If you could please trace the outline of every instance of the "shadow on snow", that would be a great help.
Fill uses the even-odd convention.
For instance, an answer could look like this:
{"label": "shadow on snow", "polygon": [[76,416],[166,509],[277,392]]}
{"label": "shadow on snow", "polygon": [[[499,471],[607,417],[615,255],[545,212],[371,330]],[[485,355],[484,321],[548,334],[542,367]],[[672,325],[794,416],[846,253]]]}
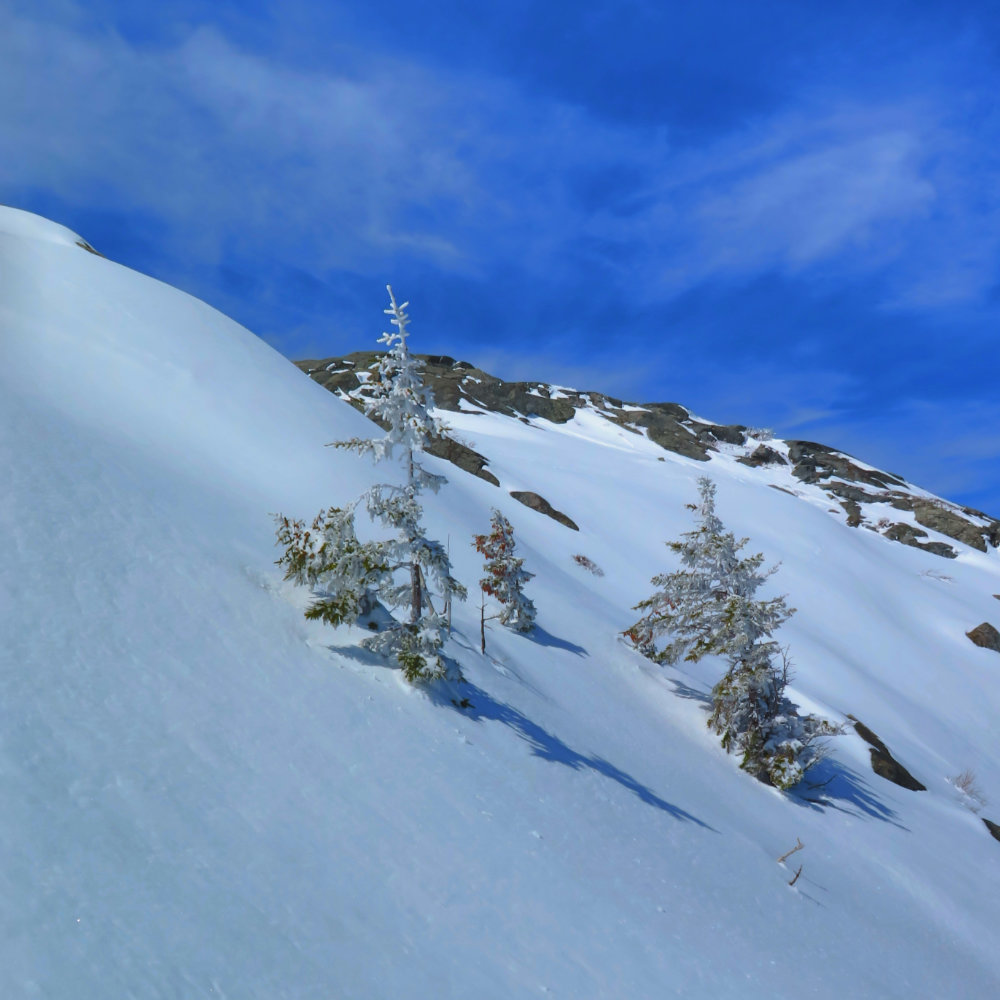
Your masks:
{"label": "shadow on snow", "polygon": [[457,690],[468,702],[460,707],[463,714],[478,722],[495,721],[511,729],[530,746],[533,755],[578,771],[590,770],[617,783],[638,797],[641,801],[662,811],[679,820],[692,822],[706,829],[716,832],[710,825],[662,798],[632,776],[597,756],[586,756],[574,750],[558,737],[544,729],[512,706],[495,700],[487,692],[470,682],[464,682],[460,687],[444,686],[439,690],[435,684],[427,691],[432,700],[439,704],[457,705],[450,697]]}
{"label": "shadow on snow", "polygon": [[[897,820],[896,812],[886,805],[871,791],[871,787],[857,772],[830,756],[821,760],[809,770],[804,780],[787,794],[797,804],[819,810],[830,808],[857,815],[861,814],[890,823],[902,829],[908,829]],[[675,674],[664,678],[670,683],[678,697],[697,702],[707,712],[711,711],[713,701],[711,691],[692,686]]]}
{"label": "shadow on snow", "polygon": [[860,813],[889,823],[903,830],[909,829],[898,821],[896,812],[881,801],[872,791],[868,783],[854,770],[831,757],[826,757],[810,769],[805,779],[789,795],[791,801],[806,807],[820,810],[830,808],[856,815]]}
{"label": "shadow on snow", "polygon": [[564,639],[554,636],[536,623],[531,631],[524,634],[524,637],[540,646],[562,649],[579,656],[586,656],[587,652],[585,648]]}

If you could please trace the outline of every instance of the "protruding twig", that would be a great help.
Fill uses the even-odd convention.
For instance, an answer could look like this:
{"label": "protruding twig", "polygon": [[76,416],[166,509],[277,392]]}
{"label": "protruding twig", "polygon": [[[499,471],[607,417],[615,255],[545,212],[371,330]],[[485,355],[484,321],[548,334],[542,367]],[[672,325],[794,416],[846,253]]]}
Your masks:
{"label": "protruding twig", "polygon": [[782,863],[791,855],[804,848],[804,846],[799,838],[797,836],[797,845],[777,859],[777,863]]}
{"label": "protruding twig", "polygon": [[800,865],[792,880],[788,884],[790,886],[794,886],[800,876],[802,872],[802,865]]}

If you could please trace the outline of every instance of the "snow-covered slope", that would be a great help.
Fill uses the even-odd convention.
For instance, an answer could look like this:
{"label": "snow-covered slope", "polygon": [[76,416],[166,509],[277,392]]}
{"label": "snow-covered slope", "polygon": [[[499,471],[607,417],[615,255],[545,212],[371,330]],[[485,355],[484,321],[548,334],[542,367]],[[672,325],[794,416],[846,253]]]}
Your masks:
{"label": "snow-covered slope", "polygon": [[[532,638],[493,630],[486,658],[478,653],[478,608],[458,606],[449,653],[462,664],[470,710],[412,687],[353,644],[358,636],[304,621],[305,594],[280,583],[269,512],[303,516],[354,497],[377,476],[367,460],[322,446],[372,426],[239,326],[192,298],[84,251],[62,227],[6,209],[0,211],[0,531],[1,719],[0,731],[0,996],[65,998],[594,997],[981,997],[1000,989],[1000,847],[948,778],[969,767],[999,820],[1000,655],[971,645],[964,632],[1000,615],[1000,556],[962,546],[953,561],[843,527],[824,507],[778,491],[725,453],[704,462],[678,456],[583,409],[563,425],[450,412],[447,419],[486,453],[503,489],[434,461],[451,482],[426,505],[432,532],[450,540],[458,577],[474,587],[481,567],[469,541],[497,505],[515,525],[542,626]],[[873,775],[860,737],[839,737],[814,791],[784,796],[743,775],[704,727],[704,700],[719,665],[654,669],[616,638],[653,574],[670,565],[662,542],[687,529],[697,475],[715,478],[722,519],[783,567],[774,582],[800,611],[782,631],[796,665],[795,697],[806,709],[864,720],[928,789],[912,793]],[[511,499],[516,489],[536,490],[579,523],[577,533]],[[783,866],[774,861],[799,839],[806,847]],[[595,561],[603,577],[579,568],[575,553]],[[414,336],[419,347],[419,296],[413,289]],[[792,859],[804,872],[790,889]]]}

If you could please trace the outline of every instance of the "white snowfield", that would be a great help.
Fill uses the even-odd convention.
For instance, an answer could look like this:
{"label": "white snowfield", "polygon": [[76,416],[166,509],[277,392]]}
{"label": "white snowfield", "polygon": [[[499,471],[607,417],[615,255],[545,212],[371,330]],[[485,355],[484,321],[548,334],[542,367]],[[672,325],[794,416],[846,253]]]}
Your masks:
{"label": "white snowfield", "polygon": [[[458,606],[448,653],[462,665],[470,709],[416,688],[355,644],[359,634],[304,621],[308,594],[281,583],[270,512],[308,517],[398,473],[324,444],[378,430],[240,326],[193,298],[80,249],[62,227],[11,209],[0,209],[0,707],[0,997],[70,1000],[416,998],[979,998],[1000,996],[1000,849],[979,815],[1000,820],[1000,655],[974,646],[963,633],[985,620],[1000,626],[1000,553],[966,549],[949,561],[846,527],[823,508],[768,487],[788,473],[740,466],[729,456],[691,462],[583,412],[564,427],[475,414],[443,414],[489,457],[501,489],[431,459],[451,482],[426,502],[432,537],[449,538],[457,575],[477,599],[481,560],[470,545],[496,505],[513,523],[539,617],[533,637],[493,628],[485,659],[478,648],[478,601]],[[722,520],[782,568],[771,582],[799,611],[779,633],[795,660],[794,700],[838,722],[851,712],[874,730],[927,790],[910,792],[871,773],[867,746],[852,732],[832,742],[832,756],[811,775],[825,786],[785,796],[744,775],[705,726],[705,695],[722,670],[718,660],[678,669],[653,667],[619,641],[653,575],[673,565],[663,542],[689,529],[697,476],[714,477]],[[508,497],[513,489],[535,490],[580,525],[578,534]],[[948,779],[970,768],[987,802],[980,815]],[[412,349],[420,351],[420,289],[396,289],[412,301]],[[579,552],[605,571],[593,576],[572,561]],[[800,837],[804,849],[777,864]]]}

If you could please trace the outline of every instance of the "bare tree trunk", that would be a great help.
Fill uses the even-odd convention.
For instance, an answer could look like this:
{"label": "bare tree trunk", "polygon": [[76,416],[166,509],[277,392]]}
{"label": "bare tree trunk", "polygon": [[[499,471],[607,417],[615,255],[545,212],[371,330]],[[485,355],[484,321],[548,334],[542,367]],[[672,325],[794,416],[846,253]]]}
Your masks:
{"label": "bare tree trunk", "polygon": [[[445,595],[445,610],[448,635],[450,636],[452,632],[452,593],[450,585]],[[450,533],[447,538],[448,570],[450,576],[451,565],[450,562]]]}
{"label": "bare tree trunk", "polygon": [[[421,575],[419,563],[414,560],[411,564],[411,611],[410,616],[411,624],[416,624],[421,616],[423,600],[421,584]],[[411,497],[413,492],[414,472],[413,452],[410,448],[407,453],[408,485]],[[412,543],[412,538],[408,540]]]}
{"label": "bare tree trunk", "polygon": [[485,592],[481,591],[481,653],[485,655],[486,650],[485,627]]}
{"label": "bare tree trunk", "polygon": [[420,617],[422,602],[423,602],[422,595],[420,566],[417,562],[412,562],[411,567],[411,624],[416,624]]}
{"label": "bare tree trunk", "polygon": [[437,614],[431,600],[430,590],[422,570],[418,564],[418,570],[420,574],[420,578],[422,590],[422,600],[432,614]]}

